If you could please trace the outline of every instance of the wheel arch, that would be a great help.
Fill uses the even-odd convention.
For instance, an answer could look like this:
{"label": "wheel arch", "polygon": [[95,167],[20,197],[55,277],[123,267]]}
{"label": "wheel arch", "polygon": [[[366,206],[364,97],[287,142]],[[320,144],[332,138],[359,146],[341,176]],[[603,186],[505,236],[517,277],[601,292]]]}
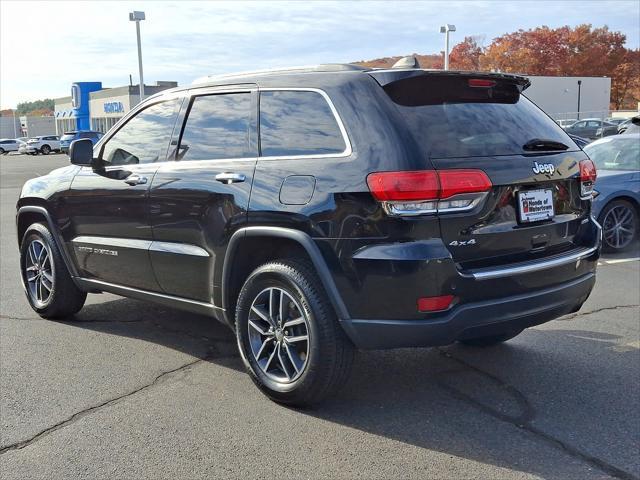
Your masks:
{"label": "wheel arch", "polygon": [[600,209],[598,213],[598,218],[602,217],[602,212],[606,209],[608,205],[615,201],[623,200],[631,204],[636,210],[636,214],[640,217],[640,201],[631,194],[624,192],[617,195],[608,197]]}
{"label": "wheel arch", "polygon": [[[234,315],[235,299],[248,274],[261,263],[285,256],[292,257],[304,255],[311,261],[320,279],[339,320],[350,319],[348,311],[334,281],[333,277],[319,248],[309,235],[298,230],[279,227],[247,227],[238,230],[231,236],[225,255],[221,275],[221,286],[222,306],[224,310],[225,320],[230,326],[234,324]],[[257,256],[258,261],[247,261],[238,268],[234,266],[237,258],[243,258],[243,252],[249,251],[258,242],[260,246],[260,251],[264,252]],[[266,244],[267,248],[262,250]]]}
{"label": "wheel arch", "polygon": [[74,265],[69,256],[56,225],[50,213],[44,205],[22,205],[18,210],[16,217],[17,238],[19,246],[29,226],[37,222],[41,222],[46,223],[67,268],[72,278],[77,277],[77,272]]}

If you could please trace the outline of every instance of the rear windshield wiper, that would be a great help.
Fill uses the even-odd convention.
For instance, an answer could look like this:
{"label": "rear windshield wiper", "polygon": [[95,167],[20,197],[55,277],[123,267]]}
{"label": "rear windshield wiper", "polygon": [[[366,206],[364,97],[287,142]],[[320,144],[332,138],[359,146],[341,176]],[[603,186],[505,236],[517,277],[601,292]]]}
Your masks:
{"label": "rear windshield wiper", "polygon": [[556,150],[561,151],[566,150],[570,147],[562,143],[552,140],[534,138],[525,143],[522,147],[524,151],[554,151]]}

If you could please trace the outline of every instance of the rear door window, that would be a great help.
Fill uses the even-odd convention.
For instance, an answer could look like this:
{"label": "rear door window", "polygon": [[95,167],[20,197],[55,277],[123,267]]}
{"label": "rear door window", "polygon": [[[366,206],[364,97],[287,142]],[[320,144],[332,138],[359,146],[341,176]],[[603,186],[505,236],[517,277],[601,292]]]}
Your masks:
{"label": "rear door window", "polygon": [[518,91],[516,84],[498,81],[492,88],[480,88],[471,86],[467,77],[441,76],[426,77],[422,76],[397,81],[385,86],[385,90],[398,107],[414,136],[431,158],[444,158],[510,155],[529,153],[523,146],[534,139],[542,139],[567,145],[567,150],[579,150],[561,127]]}
{"label": "rear door window", "polygon": [[206,160],[246,158],[251,156],[249,137],[250,133],[251,113],[251,95],[248,91],[238,93],[216,94],[195,97],[192,102],[177,153],[177,160]]}
{"label": "rear door window", "polygon": [[342,154],[347,147],[336,117],[327,101],[321,93],[313,91],[261,91],[260,96],[260,144],[262,156],[309,156]]}

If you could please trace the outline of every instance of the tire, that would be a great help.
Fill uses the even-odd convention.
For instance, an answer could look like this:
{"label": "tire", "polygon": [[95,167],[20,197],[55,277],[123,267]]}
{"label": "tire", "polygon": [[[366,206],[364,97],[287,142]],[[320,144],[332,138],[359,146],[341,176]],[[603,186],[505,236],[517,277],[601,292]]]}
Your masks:
{"label": "tire", "polygon": [[52,319],[66,318],[78,312],[84,305],[87,293],[77,288],[68,271],[57,246],[47,226],[40,223],[34,223],[26,231],[21,243],[20,254],[20,263],[22,279],[28,301],[34,311],[43,318]]}
{"label": "tire", "polygon": [[0,155],[4,155],[6,152],[3,148],[0,148]]}
{"label": "tire", "polygon": [[[274,261],[260,266],[250,274],[240,292],[236,310],[236,332],[240,353],[249,375],[260,390],[274,401],[293,406],[308,406],[319,402],[336,392],[347,380],[353,362],[355,349],[343,331],[312,264],[306,261],[286,259]],[[282,298],[287,303],[286,311],[279,309]],[[268,304],[272,305],[273,316],[269,314]],[[283,317],[288,320],[279,323]]]}
{"label": "tire", "polygon": [[45,144],[40,149],[40,150],[43,155],[47,155],[51,152],[51,148],[50,146]]}
{"label": "tire", "polygon": [[519,335],[524,330],[521,329],[513,331],[507,332],[500,334],[467,339],[459,340],[459,343],[469,346],[478,347],[486,347],[495,345],[501,343],[505,342]]}
{"label": "tire", "polygon": [[603,251],[609,253],[622,252],[632,248],[637,237],[639,225],[638,216],[638,212],[634,205],[625,200],[620,199],[609,202],[604,208],[599,216],[598,220],[603,229]]}

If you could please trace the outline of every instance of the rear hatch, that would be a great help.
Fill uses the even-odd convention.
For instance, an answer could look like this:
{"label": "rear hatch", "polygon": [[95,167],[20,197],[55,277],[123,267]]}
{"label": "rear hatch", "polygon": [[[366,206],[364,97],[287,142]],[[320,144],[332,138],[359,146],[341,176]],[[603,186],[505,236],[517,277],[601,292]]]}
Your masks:
{"label": "rear hatch", "polygon": [[579,230],[588,217],[590,210],[590,192],[581,189],[581,162],[590,162],[585,154],[557,124],[521,93],[530,84],[526,78],[516,76],[446,72],[438,73],[417,70],[404,78],[394,79],[385,73],[376,78],[396,105],[417,142],[423,157],[419,162],[425,169],[435,168],[438,172],[462,169],[483,171],[491,182],[484,192],[476,193],[478,200],[467,207],[443,209],[437,212],[443,241],[462,270],[502,265],[561,253],[580,246]]}

